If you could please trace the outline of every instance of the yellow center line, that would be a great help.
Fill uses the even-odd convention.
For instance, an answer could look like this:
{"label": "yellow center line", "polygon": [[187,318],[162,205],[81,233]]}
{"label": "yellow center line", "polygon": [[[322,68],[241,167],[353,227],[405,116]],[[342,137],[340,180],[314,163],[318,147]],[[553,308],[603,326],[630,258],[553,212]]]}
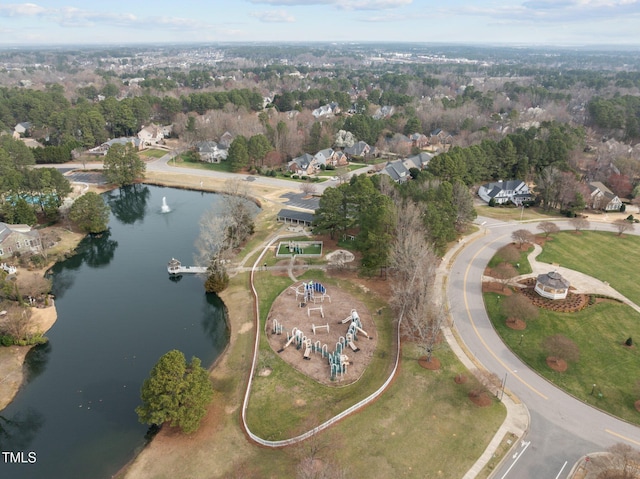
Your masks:
{"label": "yellow center line", "polygon": [[640,446],[640,442],[637,441],[629,438],[627,437],[614,432],[608,429],[605,429],[605,433],[606,432],[614,436],[624,440],[628,442],[632,443],[638,446]]}
{"label": "yellow center line", "polygon": [[494,358],[501,365],[508,371],[512,373],[520,382],[547,401],[548,397],[543,394],[521,378],[518,374],[511,370],[494,352],[487,344],[484,339],[480,334],[478,329],[471,315],[468,300],[466,287],[468,276],[472,263],[480,253],[490,245],[503,238],[508,235],[504,235],[497,238],[491,242],[479,249],[474,256],[473,256],[466,269],[463,282],[463,293],[465,306],[468,318],[475,333],[484,347]]}

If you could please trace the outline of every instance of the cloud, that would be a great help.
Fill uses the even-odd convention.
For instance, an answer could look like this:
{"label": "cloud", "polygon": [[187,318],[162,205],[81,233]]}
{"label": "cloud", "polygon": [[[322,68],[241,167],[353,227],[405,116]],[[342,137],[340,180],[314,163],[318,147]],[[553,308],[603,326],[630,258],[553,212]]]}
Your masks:
{"label": "cloud", "polygon": [[295,17],[291,15],[287,12],[283,10],[272,10],[274,11],[251,12],[250,15],[258,19],[263,22],[268,23],[290,23],[295,22]]}
{"label": "cloud", "polygon": [[331,5],[337,8],[345,10],[380,10],[397,8],[412,4],[414,0],[248,0],[252,3],[257,4],[263,4],[289,6],[304,6]]}
{"label": "cloud", "polygon": [[52,22],[64,27],[71,28],[92,27],[98,25],[105,25],[119,27],[153,28],[159,25],[164,28],[177,29],[201,29],[210,27],[206,23],[186,18],[159,16],[147,16],[140,18],[130,13],[110,13],[85,10],[73,7],[47,8],[34,4],[28,3],[26,4],[10,4],[0,5],[0,17],[36,17],[42,20]]}

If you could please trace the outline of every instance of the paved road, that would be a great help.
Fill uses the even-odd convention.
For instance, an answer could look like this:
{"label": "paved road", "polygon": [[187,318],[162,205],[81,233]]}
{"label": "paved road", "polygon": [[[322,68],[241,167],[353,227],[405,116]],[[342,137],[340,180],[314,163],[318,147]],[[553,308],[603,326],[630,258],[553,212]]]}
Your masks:
{"label": "paved road", "polygon": [[[537,479],[542,478],[565,478],[575,462],[583,455],[604,449],[618,442],[625,442],[635,447],[640,447],[640,428],[616,419],[581,402],[561,391],[524,365],[503,343],[494,330],[485,311],[482,296],[481,277],[486,264],[499,248],[511,241],[511,233],[517,229],[525,228],[536,234],[536,224],[506,223],[480,217],[478,223],[484,223],[484,232],[469,240],[469,244],[456,256],[450,270],[447,292],[454,324],[471,353],[489,370],[502,379],[506,377],[506,386],[529,408],[531,419],[530,431],[515,451],[523,453],[506,461],[492,477],[497,478]],[[592,229],[615,231],[609,224],[592,223]],[[559,223],[560,228],[569,228],[567,223]]]}

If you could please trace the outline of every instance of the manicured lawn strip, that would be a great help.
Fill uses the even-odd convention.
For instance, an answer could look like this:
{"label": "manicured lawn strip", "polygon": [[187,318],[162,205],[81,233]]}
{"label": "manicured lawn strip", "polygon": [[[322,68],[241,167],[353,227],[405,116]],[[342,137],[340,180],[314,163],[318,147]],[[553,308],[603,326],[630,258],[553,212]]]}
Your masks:
{"label": "manicured lawn strip", "polygon": [[489,207],[487,204],[475,206],[478,216],[487,217],[505,221],[514,220],[518,221],[521,219],[525,221],[537,220],[541,221],[546,220],[550,220],[561,217],[558,213],[554,214],[553,212],[547,213],[543,212],[540,208],[534,207],[530,207],[524,208],[524,213],[521,207]]}
{"label": "manicured lawn strip", "polygon": [[148,149],[150,150],[145,150],[139,153],[142,156],[156,158],[160,158],[164,156],[169,153],[168,151],[155,149]]}
{"label": "manicured lawn strip", "polygon": [[[486,308],[496,330],[503,340],[520,358],[544,377],[572,395],[609,413],[633,423],[640,424],[640,414],[634,409],[634,403],[640,396],[637,391],[637,381],[640,376],[640,351],[637,347],[627,348],[623,344],[628,337],[640,338],[640,323],[638,314],[628,306],[613,301],[601,302],[576,313],[556,313],[541,309],[539,318],[528,322],[526,330],[516,331],[508,328],[505,324],[506,317],[498,306],[505,296],[487,292],[484,296]],[[541,346],[545,338],[555,334],[562,334],[576,343],[580,351],[580,359],[575,363],[570,363],[567,371],[561,373],[552,371],[546,364],[547,355]],[[597,386],[592,396],[593,383]]]}
{"label": "manicured lawn strip", "polygon": [[537,260],[549,263],[556,263],[562,266],[582,272],[600,280],[608,282],[611,286],[636,304],[640,304],[640,281],[636,261],[640,247],[640,237],[633,235],[618,236],[614,232],[584,231],[579,234],[567,230],[553,235],[551,240],[546,242],[542,254],[538,256]]}
{"label": "manicured lawn strip", "polygon": [[[299,244],[302,249],[301,254],[313,254],[320,255],[322,252],[322,244]],[[287,255],[292,254],[288,247],[288,240],[285,239],[280,245],[277,253],[281,255]]]}
{"label": "manicured lawn strip", "polygon": [[[322,385],[300,373],[282,360],[270,347],[265,337],[261,335],[259,370],[267,366],[273,370],[269,376],[255,378],[247,415],[247,420],[253,432],[266,439],[279,440],[291,437],[326,420],[353,405],[377,389],[388,376],[391,367],[392,333],[391,318],[383,311],[383,315],[374,315],[377,329],[378,347],[371,363],[359,381],[352,385],[341,387],[333,387]],[[270,305],[278,294],[291,284],[289,278],[283,278],[263,276],[256,279],[256,286],[261,298],[261,331],[264,331],[264,324]],[[366,303],[371,312],[385,305],[373,295],[365,295],[349,283],[325,277],[322,271],[315,270],[304,273],[299,279],[304,280],[313,279],[331,287],[339,287],[346,290]],[[311,360],[321,360],[315,357]]]}

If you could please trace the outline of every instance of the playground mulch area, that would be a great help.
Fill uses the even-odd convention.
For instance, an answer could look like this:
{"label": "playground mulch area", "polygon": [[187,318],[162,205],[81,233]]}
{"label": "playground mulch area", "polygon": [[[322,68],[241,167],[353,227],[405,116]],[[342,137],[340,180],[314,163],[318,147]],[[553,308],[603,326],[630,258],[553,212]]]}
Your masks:
{"label": "playground mulch area", "polygon": [[[342,325],[341,321],[351,315],[351,309],[356,310],[362,324],[362,329],[373,339],[369,339],[361,333],[357,333],[357,339],[354,343],[360,351],[355,352],[348,346],[342,353],[348,356],[348,367],[344,376],[331,380],[328,360],[319,353],[311,353],[309,361],[303,358],[305,348],[297,349],[294,342],[279,353],[279,356],[297,370],[319,382],[326,385],[342,386],[356,381],[363,373],[373,357],[377,342],[375,326],[371,314],[364,304],[350,294],[336,287],[327,286],[327,293],[330,297],[321,302],[317,300],[300,307],[301,298],[296,299],[295,288],[303,283],[299,282],[286,290],[274,301],[268,317],[267,328],[267,337],[272,349],[277,352],[281,350],[287,341],[287,332],[291,333],[294,327],[302,331],[314,344],[318,341],[327,345],[328,352],[333,353],[341,335],[345,337],[351,320]],[[272,334],[273,318],[283,325],[283,332],[280,336]],[[311,325],[322,326],[329,324],[329,332],[324,328],[317,329],[314,335]],[[323,319],[319,310],[308,311],[308,308],[318,308],[322,306]]]}

